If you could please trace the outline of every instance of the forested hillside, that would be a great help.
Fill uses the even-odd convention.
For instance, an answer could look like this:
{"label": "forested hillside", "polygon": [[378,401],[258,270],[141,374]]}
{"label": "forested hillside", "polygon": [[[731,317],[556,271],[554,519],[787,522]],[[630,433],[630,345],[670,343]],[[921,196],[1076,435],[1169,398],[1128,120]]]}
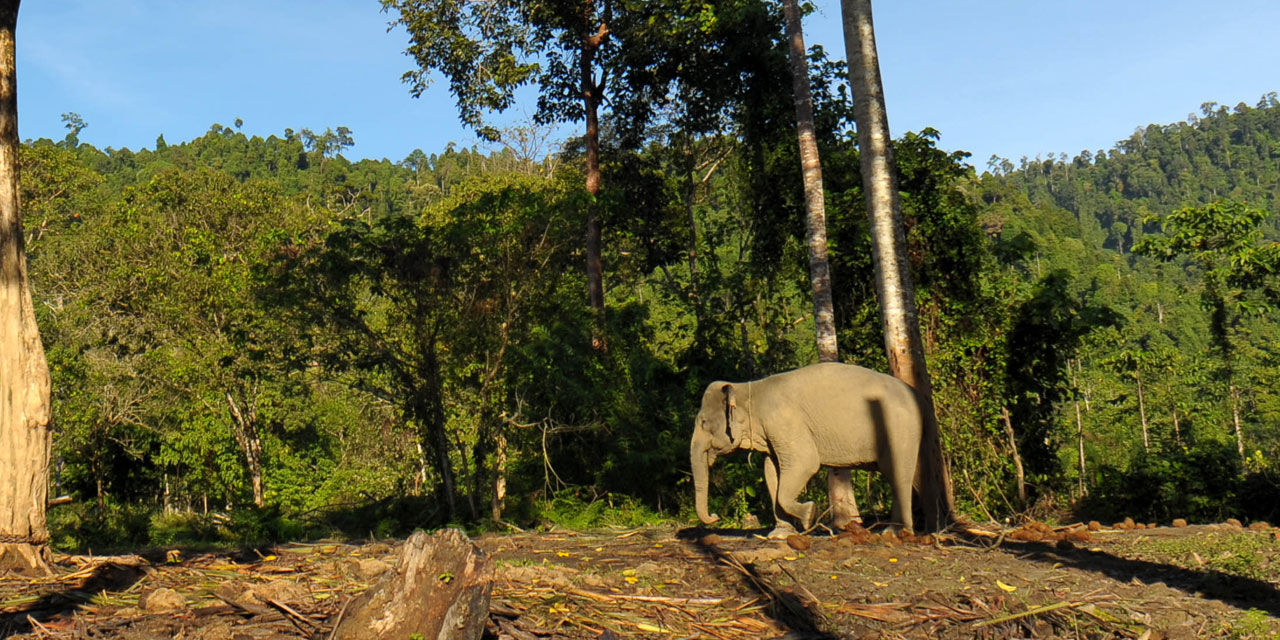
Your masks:
{"label": "forested hillside", "polygon": [[1069,294],[1114,311],[1117,321],[1093,331],[1078,349],[1065,355],[1074,396],[1058,408],[1061,467],[1077,467],[1078,488],[1092,492],[1099,507],[1127,509],[1166,518],[1175,513],[1209,514],[1229,503],[1273,513],[1280,417],[1274,390],[1280,345],[1280,325],[1273,310],[1277,299],[1277,207],[1280,196],[1280,104],[1271,92],[1254,107],[1242,104],[1231,109],[1209,102],[1184,122],[1140,128],[1112,149],[1013,163],[992,157],[976,191],[984,205],[984,228],[998,234],[997,251],[1019,253],[1024,274],[1038,279],[1057,273],[1070,279]]}
{"label": "forested hillside", "polygon": [[[76,501],[53,509],[55,544],[160,543],[203,538],[256,539],[343,530],[384,535],[448,521],[529,523],[689,516],[688,439],[699,393],[709,380],[753,378],[815,361],[799,177],[782,51],[774,41],[772,53],[723,96],[711,121],[672,116],[639,135],[606,125],[602,153],[606,350],[592,348],[596,319],[586,300],[581,235],[583,148],[576,139],[548,155],[535,152],[538,128],[506,131],[507,147],[416,152],[400,162],[347,159],[353,133],[343,128],[259,138],[217,124],[199,139],[137,151],[92,148],[76,139],[85,122],[69,113],[67,139],[30,141],[22,150],[24,211],[39,320],[54,378],[56,491]],[[1159,517],[1277,516],[1280,481],[1280,316],[1274,315],[1280,187],[1280,106],[1272,93],[1255,108],[1205,106],[1202,118],[1142,129],[1111,150],[1011,163],[994,157],[981,176],[930,129],[898,139],[896,159],[939,418],[960,509],[984,520],[1033,509]],[[813,75],[824,160],[838,328],[844,360],[885,370],[866,221],[840,68],[818,53]],[[766,513],[758,460],[743,458],[717,468],[712,493],[722,516]],[[880,508],[884,493],[875,479],[866,506]]]}

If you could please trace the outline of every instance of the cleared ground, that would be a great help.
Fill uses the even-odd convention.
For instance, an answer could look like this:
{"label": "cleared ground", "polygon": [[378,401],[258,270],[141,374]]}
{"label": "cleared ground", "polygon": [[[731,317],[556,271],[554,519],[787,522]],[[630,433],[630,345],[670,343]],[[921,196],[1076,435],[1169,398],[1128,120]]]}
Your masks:
{"label": "cleared ground", "polygon": [[[919,540],[861,532],[766,541],[751,531],[654,529],[586,532],[554,531],[482,536],[475,542],[495,560],[496,574],[487,638],[540,638],[1137,638],[1276,637],[1280,632],[1280,541],[1275,528],[1226,525],[1090,531],[1083,526],[1053,528],[1034,524],[1012,532],[971,528]],[[0,638],[228,639],[327,638],[349,599],[371,586],[395,561],[398,543],[393,542],[295,544],[230,553],[151,552],[138,556],[59,556],[58,576],[44,580],[0,579]]]}

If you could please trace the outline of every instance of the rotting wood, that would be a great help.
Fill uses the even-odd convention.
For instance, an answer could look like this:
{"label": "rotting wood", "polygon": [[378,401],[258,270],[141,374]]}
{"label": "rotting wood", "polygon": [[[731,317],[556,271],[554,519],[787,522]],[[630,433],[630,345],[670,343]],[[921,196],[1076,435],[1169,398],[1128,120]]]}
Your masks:
{"label": "rotting wood", "polygon": [[424,640],[478,640],[483,634],[493,582],[493,562],[461,532],[455,529],[447,529],[430,535],[420,532],[413,534],[405,544],[395,570],[387,572],[375,586],[353,602],[334,635],[335,640],[376,640],[420,637]]}

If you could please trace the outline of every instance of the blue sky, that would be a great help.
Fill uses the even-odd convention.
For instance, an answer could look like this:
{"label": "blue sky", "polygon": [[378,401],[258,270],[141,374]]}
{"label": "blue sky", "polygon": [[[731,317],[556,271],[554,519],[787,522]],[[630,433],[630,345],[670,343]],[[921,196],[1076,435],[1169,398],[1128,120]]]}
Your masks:
{"label": "blue sky", "polygon": [[[245,133],[265,136],[291,129],[349,126],[357,144],[346,156],[401,159],[416,147],[434,153],[451,141],[472,145],[475,136],[460,127],[447,88],[439,83],[420,99],[412,99],[399,77],[409,66],[404,32],[387,32],[387,17],[376,0],[61,0],[23,3],[17,30],[21,138],[63,137],[62,112],[78,112],[89,125],[80,139],[100,147],[152,148],[160,133],[172,144],[201,135],[215,122],[228,126],[241,117]],[[1142,124],[1180,121],[1206,101],[1255,104],[1263,93],[1280,90],[1280,51],[1273,30],[1280,21],[1280,1],[1248,0],[1208,4],[1186,0],[981,0],[879,1],[876,5],[876,25],[891,126],[895,135],[929,126],[941,130],[943,148],[969,150],[979,170],[993,153],[1010,158],[1108,148]],[[844,57],[838,0],[820,0],[806,23],[807,41],[824,45],[835,57]],[[531,105],[517,105],[514,119],[532,110]]]}

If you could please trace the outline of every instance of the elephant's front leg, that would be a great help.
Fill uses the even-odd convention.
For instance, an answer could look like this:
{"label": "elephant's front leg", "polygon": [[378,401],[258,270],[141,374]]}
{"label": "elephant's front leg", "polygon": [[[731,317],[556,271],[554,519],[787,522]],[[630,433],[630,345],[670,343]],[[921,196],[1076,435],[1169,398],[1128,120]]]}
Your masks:
{"label": "elephant's front leg", "polygon": [[768,538],[784,538],[795,533],[794,527],[782,517],[778,507],[778,472],[777,465],[772,456],[765,456],[764,467],[765,482],[768,490],[770,506],[776,527],[768,534]]}
{"label": "elephant's front leg", "polygon": [[801,531],[807,530],[813,524],[815,507],[813,502],[798,502],[797,499],[813,476],[820,468],[816,450],[811,452],[805,451],[795,452],[791,455],[784,455],[780,450],[778,456],[779,478],[776,504],[785,512],[797,520]]}
{"label": "elephant's front leg", "polygon": [[861,526],[862,522],[858,509],[851,479],[851,469],[845,468],[833,468],[828,470],[828,483],[829,497],[833,515],[833,523],[837,529],[843,529],[849,522],[855,522]]}

